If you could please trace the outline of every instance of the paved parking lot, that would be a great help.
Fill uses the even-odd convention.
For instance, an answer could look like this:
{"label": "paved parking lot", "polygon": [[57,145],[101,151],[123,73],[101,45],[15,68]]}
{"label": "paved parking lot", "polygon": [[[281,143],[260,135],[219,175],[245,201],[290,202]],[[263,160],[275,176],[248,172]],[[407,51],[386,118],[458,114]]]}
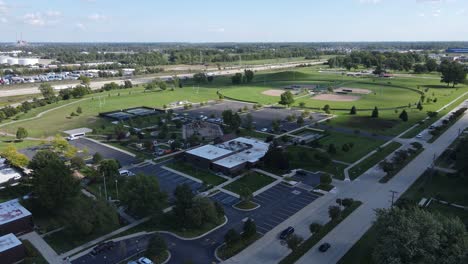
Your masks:
{"label": "paved parking lot", "polygon": [[137,167],[129,170],[135,173],[142,173],[148,175],[156,176],[158,178],[160,189],[168,194],[170,202],[174,199],[173,195],[174,191],[178,185],[187,184],[191,187],[195,193],[202,185],[202,184],[164,169],[159,165],[148,165],[143,167]]}
{"label": "paved parking lot", "polygon": [[312,187],[315,187],[319,185],[320,183],[320,179],[321,173],[315,173],[307,171],[302,171],[302,173],[296,173],[292,178],[294,181],[301,182],[308,185]]}
{"label": "paved parking lot", "polygon": [[71,145],[81,149],[87,148],[89,152],[89,155],[93,155],[97,152],[101,154],[104,158],[109,159],[115,159],[119,161],[122,166],[128,166],[135,162],[135,158],[129,155],[122,152],[102,145],[94,142],[85,138],[80,138],[75,140],[69,141]]}
{"label": "paved parking lot", "polygon": [[299,211],[319,197],[318,195],[306,191],[298,188],[294,188],[282,183],[271,188],[257,196],[252,201],[262,206],[253,212],[255,213],[250,216],[255,220],[257,227],[257,231],[263,235]]}
{"label": "paved parking lot", "polygon": [[209,105],[197,108],[197,107],[187,110],[181,109],[174,111],[177,113],[183,113],[181,114],[187,113],[190,118],[195,119],[203,115],[209,117],[213,115],[217,118],[221,118],[223,111],[227,110],[231,110],[236,113],[238,110],[244,108],[246,105],[250,109],[252,109],[252,104],[232,101],[222,101],[224,102]]}
{"label": "paved parking lot", "polygon": [[231,206],[239,202],[240,200],[240,199],[220,191],[216,194],[210,197],[211,199],[220,203],[226,206]]}

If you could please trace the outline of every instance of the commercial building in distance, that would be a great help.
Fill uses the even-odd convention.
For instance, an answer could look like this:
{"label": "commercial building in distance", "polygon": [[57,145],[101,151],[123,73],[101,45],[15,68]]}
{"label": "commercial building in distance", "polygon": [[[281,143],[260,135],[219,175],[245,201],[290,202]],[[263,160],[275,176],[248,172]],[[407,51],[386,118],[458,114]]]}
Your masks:
{"label": "commercial building in distance", "polygon": [[0,235],[3,235],[11,233],[16,234],[14,235],[30,232],[33,230],[33,225],[32,214],[25,208],[21,205],[17,199],[1,203],[0,204]]}
{"label": "commercial building in distance", "polygon": [[258,140],[241,137],[222,143],[214,145],[206,145],[186,152],[185,157],[186,161],[190,162],[196,166],[220,172],[226,175],[236,175],[256,165],[266,154],[269,148],[269,144]]}

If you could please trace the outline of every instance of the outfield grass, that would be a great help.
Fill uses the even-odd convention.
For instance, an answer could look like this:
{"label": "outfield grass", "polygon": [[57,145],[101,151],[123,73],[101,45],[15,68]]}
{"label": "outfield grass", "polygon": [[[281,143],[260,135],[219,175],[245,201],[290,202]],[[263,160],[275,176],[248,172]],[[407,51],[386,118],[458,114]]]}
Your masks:
{"label": "outfield grass", "polygon": [[241,178],[223,187],[225,189],[234,193],[239,194],[241,189],[247,187],[252,193],[271,183],[275,181],[275,179],[266,175],[254,172],[250,172]]}
{"label": "outfield grass", "polygon": [[[361,136],[357,134],[348,134],[331,131],[329,135],[319,140],[319,143],[323,145],[323,149],[327,151],[329,144],[334,144],[337,150],[336,154],[331,154],[333,159],[342,161],[352,163],[358,160],[371,151],[375,149],[381,145],[385,143],[385,141]],[[342,145],[351,143],[354,145],[348,152],[342,151]]]}
{"label": "outfield grass", "polygon": [[362,161],[351,168],[348,172],[351,179],[354,180],[366,171],[384,159],[393,152],[398,149],[401,145],[400,143],[396,142],[391,142],[391,143],[384,147],[384,148],[377,150],[377,152]]}
{"label": "outfield grass", "polygon": [[189,175],[195,178],[199,179],[205,183],[215,186],[216,186],[226,181],[226,179],[216,175],[213,173],[205,169],[197,168],[191,165],[192,164],[185,163],[181,161],[177,161],[166,164],[165,166]]}
{"label": "outfield grass", "polygon": [[5,136],[0,136],[0,152],[4,150],[9,146],[12,145],[17,149],[22,149],[34,146],[40,145],[43,142],[36,140],[28,140],[18,141],[14,139],[16,138]]}

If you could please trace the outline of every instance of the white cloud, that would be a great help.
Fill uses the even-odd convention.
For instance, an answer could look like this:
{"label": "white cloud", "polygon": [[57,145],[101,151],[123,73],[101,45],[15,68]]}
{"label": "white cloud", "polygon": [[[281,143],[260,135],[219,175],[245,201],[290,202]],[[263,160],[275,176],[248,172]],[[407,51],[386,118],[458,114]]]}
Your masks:
{"label": "white cloud", "polygon": [[88,20],[89,19],[93,21],[102,21],[107,20],[107,16],[102,15],[97,13],[93,14],[92,14],[88,16]]}
{"label": "white cloud", "polygon": [[0,20],[1,23],[7,23],[8,22],[7,18],[3,17],[1,17]]}
{"label": "white cloud", "polygon": [[36,13],[31,13],[25,14],[22,18],[23,22],[30,25],[35,26],[42,26],[55,24],[59,22],[59,18],[61,17],[61,12],[57,11],[48,11],[45,13],[38,12]]}
{"label": "white cloud", "polygon": [[0,0],[0,14],[2,14],[6,13],[9,9],[9,7],[4,1]]}
{"label": "white cloud", "polygon": [[360,3],[365,4],[376,4],[381,2],[383,0],[359,0]]}
{"label": "white cloud", "polygon": [[76,22],[75,27],[81,30],[85,30],[86,28],[87,27],[83,24],[81,23],[77,23]]}

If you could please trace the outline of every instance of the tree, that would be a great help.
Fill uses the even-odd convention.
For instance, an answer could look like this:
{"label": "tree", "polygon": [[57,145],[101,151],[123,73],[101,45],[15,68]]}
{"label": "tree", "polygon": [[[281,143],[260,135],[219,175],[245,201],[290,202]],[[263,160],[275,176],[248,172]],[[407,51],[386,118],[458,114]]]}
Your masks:
{"label": "tree", "polygon": [[150,238],[147,249],[145,254],[147,254],[152,260],[154,257],[158,257],[160,256],[165,252],[167,251],[167,245],[164,239],[160,234],[156,233]]}
{"label": "tree", "polygon": [[282,170],[286,170],[289,169],[290,163],[289,165],[289,160],[287,154],[284,150],[280,148],[276,148],[275,146],[271,145],[264,157],[264,162],[265,166]]}
{"label": "tree", "polygon": [[88,198],[80,198],[76,197],[71,203],[66,206],[70,208],[64,216],[66,224],[66,228],[64,231],[71,236],[84,236],[96,233],[106,233],[118,227],[119,223],[118,216],[114,208],[111,207],[103,201],[99,200],[95,201]]}
{"label": "tree", "polygon": [[19,167],[24,167],[28,164],[29,160],[27,156],[23,154],[18,152],[15,146],[10,144],[11,145],[7,145],[5,149],[0,153],[0,156],[3,157],[8,160],[9,163],[14,166]]}
{"label": "tree", "polygon": [[87,86],[89,86],[91,82],[91,79],[88,77],[84,75],[82,75],[79,77],[79,81],[80,80],[82,85]]}
{"label": "tree", "polygon": [[55,98],[55,92],[51,84],[47,83],[42,83],[39,87],[39,89],[43,97],[48,101],[49,101]]}
{"label": "tree", "polygon": [[302,126],[304,123],[304,118],[301,116],[300,115],[297,119],[296,123],[300,126]]}
{"label": "tree", "polygon": [[347,145],[346,143],[342,145],[342,151],[344,152],[348,152],[350,150],[350,146],[349,148],[348,143]]}
{"label": "tree", "polygon": [[294,102],[294,98],[293,94],[289,91],[287,91],[281,94],[279,104],[286,105],[284,106],[290,107]]}
{"label": "tree", "polygon": [[300,245],[303,242],[303,238],[296,234],[291,234],[286,240],[287,247],[293,251],[295,251]]}
{"label": "tree", "polygon": [[354,202],[355,201],[351,198],[345,198],[344,200],[343,198],[341,203],[344,207],[348,207],[351,206]]}
{"label": "tree", "polygon": [[329,143],[328,149],[328,153],[332,154],[332,155],[337,153],[337,152],[335,144],[331,143],[330,145]]}
{"label": "tree", "polygon": [[139,216],[156,216],[161,214],[163,208],[167,201],[167,195],[161,191],[156,177],[139,174],[138,175],[128,178],[121,193],[121,199],[122,203],[128,206],[129,211]]}
{"label": "tree", "polygon": [[125,80],[124,83],[124,88],[129,89],[127,88],[132,88],[133,86],[132,81],[130,80]]}
{"label": "tree", "polygon": [[468,159],[468,139],[464,138],[460,142],[457,146],[454,152],[455,157],[455,169],[457,170],[458,174],[465,178],[466,179],[468,179],[468,163],[466,162]]}
{"label": "tree", "polygon": [[195,83],[199,84],[206,83],[207,79],[207,77],[205,73],[197,73],[193,75],[193,79]]}
{"label": "tree", "polygon": [[372,256],[375,263],[386,264],[392,264],[396,263],[407,264],[417,263],[438,264],[459,264],[466,263],[466,252],[468,252],[468,244],[466,240],[467,233],[466,228],[458,217],[449,217],[436,213],[414,207],[407,209],[401,209],[397,207],[390,209],[381,209],[377,210],[377,219],[374,226],[376,231],[376,239]]}
{"label": "tree", "polygon": [[116,160],[112,159],[108,159],[106,160],[102,160],[99,164],[99,171],[102,177],[111,178],[115,177],[119,175],[119,164]]}
{"label": "tree", "polygon": [[103,160],[103,159],[102,155],[98,152],[96,152],[93,156],[92,161],[93,159],[93,164],[97,165],[98,164]]}
{"label": "tree", "polygon": [[250,131],[254,128],[253,123],[253,118],[251,114],[249,112],[246,116],[246,118],[244,120],[244,125],[243,125],[245,129],[248,129],[246,130]]}
{"label": "tree", "polygon": [[26,138],[27,138],[28,134],[28,132],[25,128],[21,127],[20,126],[17,130],[16,134],[16,138],[21,141]]}
{"label": "tree", "polygon": [[254,76],[254,72],[251,70],[244,70],[245,81],[248,83],[249,83],[253,80]]}
{"label": "tree", "polygon": [[357,111],[356,107],[354,106],[353,105],[350,111],[350,115],[356,115]]}
{"label": "tree", "polygon": [[74,156],[70,161],[70,165],[72,169],[80,170],[86,166],[86,164],[83,158],[78,156]]}
{"label": "tree", "polygon": [[441,78],[441,82],[447,83],[447,86],[449,86],[451,82],[455,88],[456,84],[462,83],[466,80],[467,72],[464,68],[465,67],[461,64],[455,61],[450,62],[446,61],[445,61],[440,64],[439,70],[442,74]]}
{"label": "tree", "polygon": [[400,114],[399,117],[402,121],[407,122],[408,120],[408,115],[406,111],[407,110],[403,110]]}
{"label": "tree", "polygon": [[434,59],[427,59],[425,65],[428,72],[432,72],[437,70],[438,65],[436,60]]}
{"label": "tree", "polygon": [[238,232],[234,229],[233,230],[232,228],[228,230],[224,237],[224,240],[227,246],[229,247],[236,243],[240,241],[241,237]]}
{"label": "tree", "polygon": [[329,174],[323,173],[320,176],[320,183],[323,185],[330,185],[332,182],[332,178]]}
{"label": "tree", "polygon": [[280,121],[278,120],[273,120],[271,126],[272,126],[272,130],[277,133],[278,132],[280,131]]}
{"label": "tree", "polygon": [[242,236],[244,239],[249,238],[253,236],[257,233],[256,226],[255,222],[250,218],[244,223]]}
{"label": "tree", "polygon": [[341,210],[340,206],[330,206],[328,209],[329,217],[333,220],[337,219],[341,217]]}
{"label": "tree", "polygon": [[229,109],[222,112],[222,114],[223,122],[227,125],[228,125],[230,130],[232,131],[236,131],[240,126],[242,121],[240,117],[237,113],[233,113],[232,110]]}
{"label": "tree", "polygon": [[[242,186],[239,191],[239,195],[241,200],[244,202],[250,202],[253,197],[253,194],[251,190],[246,186]],[[248,177],[252,175],[247,175],[244,177]]]}
{"label": "tree", "polygon": [[242,83],[242,75],[241,73],[238,73],[234,74],[231,78],[232,84],[233,84],[237,85]]}
{"label": "tree", "polygon": [[29,167],[32,171],[33,185],[33,191],[38,198],[37,203],[50,212],[55,212],[67,205],[79,192],[79,183],[74,179],[70,170],[65,164],[63,160],[54,152],[48,150],[46,151],[39,151],[29,163]]}
{"label": "tree", "polygon": [[311,223],[309,227],[309,229],[311,233],[315,233],[319,231],[322,227],[323,226],[319,223],[316,222],[312,223]]}
{"label": "tree", "polygon": [[82,109],[79,105],[76,110],[76,113],[81,114],[82,113]]}
{"label": "tree", "polygon": [[378,118],[379,116],[379,111],[377,107],[375,107],[373,111],[372,110],[372,114],[371,117],[374,118]]}
{"label": "tree", "polygon": [[417,109],[421,111],[422,109],[423,111],[423,107],[421,101],[419,101],[417,105]]}
{"label": "tree", "polygon": [[306,103],[304,102],[300,102],[299,105],[300,108],[304,108],[306,105]]}
{"label": "tree", "polygon": [[330,105],[326,104],[328,105],[326,105],[323,107],[323,111],[328,114],[330,114],[330,109],[331,111]]}

